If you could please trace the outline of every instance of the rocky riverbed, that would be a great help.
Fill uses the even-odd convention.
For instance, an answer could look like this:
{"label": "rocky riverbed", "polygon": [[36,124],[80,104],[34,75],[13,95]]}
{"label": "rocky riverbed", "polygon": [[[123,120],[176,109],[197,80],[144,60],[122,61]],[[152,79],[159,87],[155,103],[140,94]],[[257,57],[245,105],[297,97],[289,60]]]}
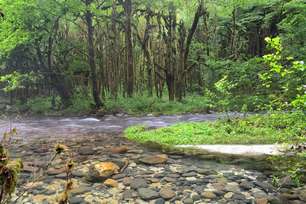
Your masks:
{"label": "rocky riverbed", "polygon": [[10,125],[4,121],[0,122],[0,130],[4,131],[8,126],[17,127],[18,133],[17,140],[12,143],[9,148],[11,157],[20,158],[24,161],[24,168],[21,175],[16,192],[13,196],[13,203],[28,204],[45,204],[58,203],[59,196],[63,193],[66,183],[66,167],[67,158],[62,156],[57,157],[45,172],[45,176],[38,179],[42,169],[46,166],[54,153],[54,146],[58,143],[66,145],[75,164],[72,173],[73,186],[69,196],[69,203],[74,204],[99,203],[150,203],[154,204],[171,203],[179,204],[188,203],[238,203],[262,204],[271,203],[275,204],[288,203],[301,204],[306,202],[306,187],[294,188],[290,179],[284,180],[282,188],[275,188],[272,184],[272,178],[268,175],[256,170],[246,170],[240,165],[233,165],[220,163],[196,156],[191,156],[175,153],[163,152],[145,147],[126,140],[121,133],[125,126],[135,124],[144,123],[152,127],[157,127],[171,124],[182,121],[212,120],[217,117],[214,115],[190,115],[186,116],[175,116],[135,118],[124,117],[118,118],[109,116],[103,119],[88,118],[23,120],[15,122]]}
{"label": "rocky riverbed", "polygon": [[[73,187],[71,191],[69,200],[70,204],[101,203],[154,203],[158,204],[167,203],[242,203],[251,203],[261,204],[270,203],[306,203],[306,189],[290,189],[290,185],[280,189],[274,188],[271,184],[271,178],[259,172],[246,170],[234,165],[226,165],[177,154],[167,154],[154,150],[150,150],[126,140],[119,134],[90,134],[72,139],[62,139],[61,142],[67,146],[75,163],[73,174]],[[10,147],[13,157],[22,157],[25,165],[17,191],[13,198],[25,190],[25,194],[15,203],[39,204],[56,203],[59,196],[63,191],[66,183],[65,160],[58,157],[48,169],[45,177],[35,182],[31,182],[38,174],[37,170],[47,164],[53,152],[54,146],[58,141],[45,139],[36,140],[25,143],[15,143]],[[103,164],[112,163],[113,167],[103,170]],[[119,169],[126,164],[125,169]]]}

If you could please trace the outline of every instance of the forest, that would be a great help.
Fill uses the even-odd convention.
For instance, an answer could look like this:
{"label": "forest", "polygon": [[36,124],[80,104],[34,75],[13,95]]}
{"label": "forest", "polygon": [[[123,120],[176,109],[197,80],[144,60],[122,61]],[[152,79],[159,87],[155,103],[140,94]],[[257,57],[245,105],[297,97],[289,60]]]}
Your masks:
{"label": "forest", "polygon": [[276,204],[306,204],[306,4],[306,0],[0,0],[0,204],[50,204],[141,203],[160,204],[169,203],[188,204],[199,203]]}
{"label": "forest", "polygon": [[220,0],[216,1],[180,0],[175,1],[167,0],[148,1],[144,0],[47,0],[11,1],[1,0],[0,5],[1,18],[0,45],[1,98],[8,99],[0,106],[5,110],[5,104],[10,104],[16,107],[22,112],[42,113],[63,110],[70,112],[96,112],[100,110],[108,112],[147,112],[165,112],[176,108],[176,112],[242,111],[252,111],[301,108],[305,107],[305,40],[306,25],[305,2],[301,0],[275,0],[271,1],[259,0]]}

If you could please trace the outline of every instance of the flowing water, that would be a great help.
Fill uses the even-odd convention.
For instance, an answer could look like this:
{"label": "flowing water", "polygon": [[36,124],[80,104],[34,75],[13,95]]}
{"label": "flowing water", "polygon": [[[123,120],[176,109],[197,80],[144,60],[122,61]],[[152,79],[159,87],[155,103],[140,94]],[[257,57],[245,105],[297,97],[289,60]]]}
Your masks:
{"label": "flowing water", "polygon": [[188,114],[184,115],[162,116],[147,116],[141,117],[119,116],[106,116],[102,118],[94,118],[90,117],[84,118],[77,117],[65,118],[34,118],[12,119],[0,119],[0,134],[12,128],[17,128],[19,135],[18,135],[21,139],[46,138],[68,138],[76,136],[80,136],[80,134],[97,133],[121,133],[126,128],[133,125],[144,125],[150,128],[155,128],[167,126],[181,122],[212,121],[224,116],[220,114]]}

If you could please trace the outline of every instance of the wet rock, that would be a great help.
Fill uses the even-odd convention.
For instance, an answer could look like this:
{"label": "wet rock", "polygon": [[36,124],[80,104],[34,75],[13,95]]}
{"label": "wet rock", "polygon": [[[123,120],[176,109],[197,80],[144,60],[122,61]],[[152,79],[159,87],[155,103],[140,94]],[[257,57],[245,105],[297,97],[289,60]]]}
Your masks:
{"label": "wet rock", "polygon": [[139,161],[145,164],[151,165],[162,164],[167,162],[168,158],[168,156],[164,154],[158,154],[160,155],[155,155],[145,156],[139,159]]}
{"label": "wet rock", "polygon": [[130,185],[132,189],[145,188],[148,186],[147,181],[145,179],[137,178],[138,179],[133,179],[130,184]]}
{"label": "wet rock", "polygon": [[138,193],[141,199],[146,200],[146,201],[155,199],[159,198],[159,193],[158,193],[155,191],[149,188],[139,188],[138,191]]}
{"label": "wet rock", "polygon": [[104,185],[115,188],[119,186],[117,185],[119,185],[117,181],[113,179],[108,179],[104,181]]}
{"label": "wet rock", "polygon": [[51,176],[54,175],[56,175],[64,173],[66,170],[65,168],[50,168],[47,170],[47,174]]}
{"label": "wet rock", "polygon": [[72,204],[80,204],[84,203],[84,199],[80,197],[73,197],[69,199],[69,203]]}
{"label": "wet rock", "polygon": [[166,200],[169,200],[176,196],[176,193],[170,188],[162,188],[159,193],[162,198]]}
{"label": "wet rock", "polygon": [[92,148],[94,147],[84,147],[80,149],[79,150],[79,154],[84,156],[93,155],[94,155],[96,151]]}
{"label": "wet rock", "polygon": [[207,199],[215,199],[217,197],[213,192],[209,191],[204,191],[202,194],[203,197]]}
{"label": "wet rock", "polygon": [[86,186],[79,186],[81,187],[74,188],[71,190],[71,194],[72,196],[77,195],[81,195],[91,191],[91,188]]}
{"label": "wet rock", "polygon": [[129,177],[125,177],[125,179],[124,177],[122,181],[123,185],[128,186],[131,184],[132,180],[133,179]]}
{"label": "wet rock", "polygon": [[34,164],[30,162],[23,162],[23,167],[22,172],[27,173],[33,173],[38,171],[39,169],[38,167],[34,166]]}
{"label": "wet rock", "polygon": [[193,172],[190,172],[182,174],[183,177],[192,177],[197,176],[197,173]]}
{"label": "wet rock", "polygon": [[128,189],[129,190],[125,190],[122,195],[123,200],[128,200],[133,198],[137,196],[135,191]]}
{"label": "wet rock", "polygon": [[226,199],[231,199],[234,194],[235,193],[229,192],[225,194],[224,197]]}
{"label": "wet rock", "polygon": [[255,201],[256,204],[268,204],[268,199],[266,198],[257,198]]}
{"label": "wet rock", "polygon": [[225,187],[225,191],[232,192],[239,192],[240,191],[239,187],[237,183],[231,182],[232,183],[228,183]]}
{"label": "wet rock", "polygon": [[232,197],[233,200],[245,200],[246,198],[243,194],[239,193],[235,193]]}
{"label": "wet rock", "polygon": [[170,183],[175,182],[178,180],[175,178],[165,177],[164,180],[165,181]]}
{"label": "wet rock", "polygon": [[249,190],[253,188],[254,185],[251,183],[247,181],[243,181],[239,184],[240,188],[241,188],[245,190]]}
{"label": "wet rock", "polygon": [[116,154],[122,154],[127,152],[128,151],[128,147],[126,146],[121,146],[117,147],[113,147],[110,149],[111,153]]}
{"label": "wet rock", "polygon": [[274,186],[273,186],[269,183],[268,182],[264,182],[256,181],[255,184],[256,185],[261,188],[266,192],[273,192],[275,190]]}
{"label": "wet rock", "polygon": [[185,198],[183,201],[184,204],[193,204],[194,203],[193,199],[189,198]]}
{"label": "wet rock", "polygon": [[109,178],[113,175],[118,173],[120,169],[120,167],[116,164],[112,162],[102,162],[91,166],[89,169],[88,176],[90,181],[94,182],[98,182],[103,181]]}
{"label": "wet rock", "polygon": [[160,198],[156,200],[155,199],[154,204],[164,204],[165,202],[166,201],[162,198]]}
{"label": "wet rock", "polygon": [[115,174],[117,175],[113,175],[112,178],[117,180],[120,179],[127,177],[126,176],[126,174]]}

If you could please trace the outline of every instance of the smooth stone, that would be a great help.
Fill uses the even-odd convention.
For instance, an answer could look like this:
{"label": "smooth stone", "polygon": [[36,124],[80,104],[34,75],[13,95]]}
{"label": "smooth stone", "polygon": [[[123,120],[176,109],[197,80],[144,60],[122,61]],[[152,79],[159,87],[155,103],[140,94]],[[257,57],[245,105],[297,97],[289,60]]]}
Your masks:
{"label": "smooth stone", "polygon": [[240,191],[239,187],[237,183],[228,183],[225,187],[225,191],[232,192],[239,192]]}
{"label": "smooth stone", "polygon": [[129,177],[125,177],[122,181],[123,185],[128,186],[130,185],[133,179]]}
{"label": "smooth stone", "polygon": [[122,197],[124,200],[128,200],[133,198],[134,197],[136,196],[134,195],[135,193],[136,192],[130,189],[127,190],[125,190],[122,195]]}
{"label": "smooth stone", "polygon": [[158,198],[160,199],[155,200],[154,204],[165,204],[165,200],[162,198]]}
{"label": "smooth stone", "polygon": [[117,175],[113,175],[112,178],[117,180],[120,179],[124,178],[127,176],[124,174],[115,174]]}
{"label": "smooth stone", "polygon": [[159,193],[149,188],[139,188],[138,191],[138,193],[141,198],[142,199],[146,201],[149,200],[151,200],[159,198]]}
{"label": "smooth stone", "polygon": [[266,192],[268,193],[269,192],[273,192],[275,188],[270,183],[266,182],[262,182],[256,181],[255,184],[256,185],[261,188]]}
{"label": "smooth stone", "polygon": [[137,178],[135,179],[133,179],[130,184],[130,186],[132,189],[145,188],[148,186],[147,181],[145,179]]}
{"label": "smooth stone", "polygon": [[73,197],[69,199],[69,203],[72,204],[80,204],[84,203],[84,199],[80,197]]}
{"label": "smooth stone", "polygon": [[202,193],[202,196],[205,198],[209,199],[213,199],[217,197],[213,192],[209,191],[206,191]]}
{"label": "smooth stone", "polygon": [[105,185],[110,187],[117,188],[119,184],[118,183],[116,180],[112,179],[108,179],[104,181],[104,183]]}
{"label": "smooth stone", "polygon": [[245,190],[249,190],[253,188],[254,185],[252,183],[245,181],[243,181],[239,184],[240,188],[241,188]]}
{"label": "smooth stone", "polygon": [[122,154],[127,152],[128,151],[128,147],[126,146],[121,146],[117,147],[113,147],[110,149],[111,153],[116,154]]}
{"label": "smooth stone", "polygon": [[120,167],[116,164],[112,162],[100,162],[100,163],[93,165],[89,168],[88,176],[90,180],[91,181],[96,182],[100,182],[105,180],[118,173],[120,169]]}
{"label": "smooth stone", "polygon": [[224,197],[224,198],[229,199],[231,199],[234,194],[235,193],[229,192],[225,194]]}
{"label": "smooth stone", "polygon": [[166,177],[162,180],[166,180],[165,181],[170,183],[178,181],[176,180],[178,179],[167,177]]}
{"label": "smooth stone", "polygon": [[66,179],[67,178],[67,174],[66,173],[62,173],[62,174],[55,175],[55,178],[62,179]]}
{"label": "smooth stone", "polygon": [[239,193],[235,193],[232,197],[232,199],[237,200],[245,200],[246,198],[243,194]]}
{"label": "smooth stone", "polygon": [[183,200],[183,203],[186,204],[193,204],[194,203],[193,199],[189,198],[187,198]]}
{"label": "smooth stone", "polygon": [[191,195],[192,199],[195,201],[197,201],[201,199],[201,196],[197,193],[195,193]]}
{"label": "smooth stone", "polygon": [[79,150],[79,154],[85,156],[90,155],[94,155],[96,151],[92,148],[94,147],[84,147]]}
{"label": "smooth stone", "polygon": [[79,186],[81,187],[73,188],[71,191],[71,195],[80,195],[91,191],[92,189],[90,187],[84,186]]}
{"label": "smooth stone", "polygon": [[43,193],[43,194],[48,195],[52,195],[56,194],[56,191],[51,189],[48,189],[48,190]]}
{"label": "smooth stone", "polygon": [[155,155],[145,156],[139,159],[139,161],[145,164],[151,165],[162,164],[167,162],[168,158],[169,157],[165,154],[158,154],[160,155]]}
{"label": "smooth stone", "polygon": [[162,188],[159,193],[162,198],[166,200],[170,200],[172,198],[176,196],[176,194],[172,189],[168,188]]}
{"label": "smooth stone", "polygon": [[51,176],[54,175],[56,175],[64,173],[66,170],[65,168],[59,168],[61,169],[54,168],[50,168],[47,170],[47,174]]}
{"label": "smooth stone", "polygon": [[192,177],[197,176],[197,173],[193,172],[190,172],[182,174],[183,177]]}
{"label": "smooth stone", "polygon": [[257,198],[255,201],[256,204],[268,204],[268,199],[266,198]]}

